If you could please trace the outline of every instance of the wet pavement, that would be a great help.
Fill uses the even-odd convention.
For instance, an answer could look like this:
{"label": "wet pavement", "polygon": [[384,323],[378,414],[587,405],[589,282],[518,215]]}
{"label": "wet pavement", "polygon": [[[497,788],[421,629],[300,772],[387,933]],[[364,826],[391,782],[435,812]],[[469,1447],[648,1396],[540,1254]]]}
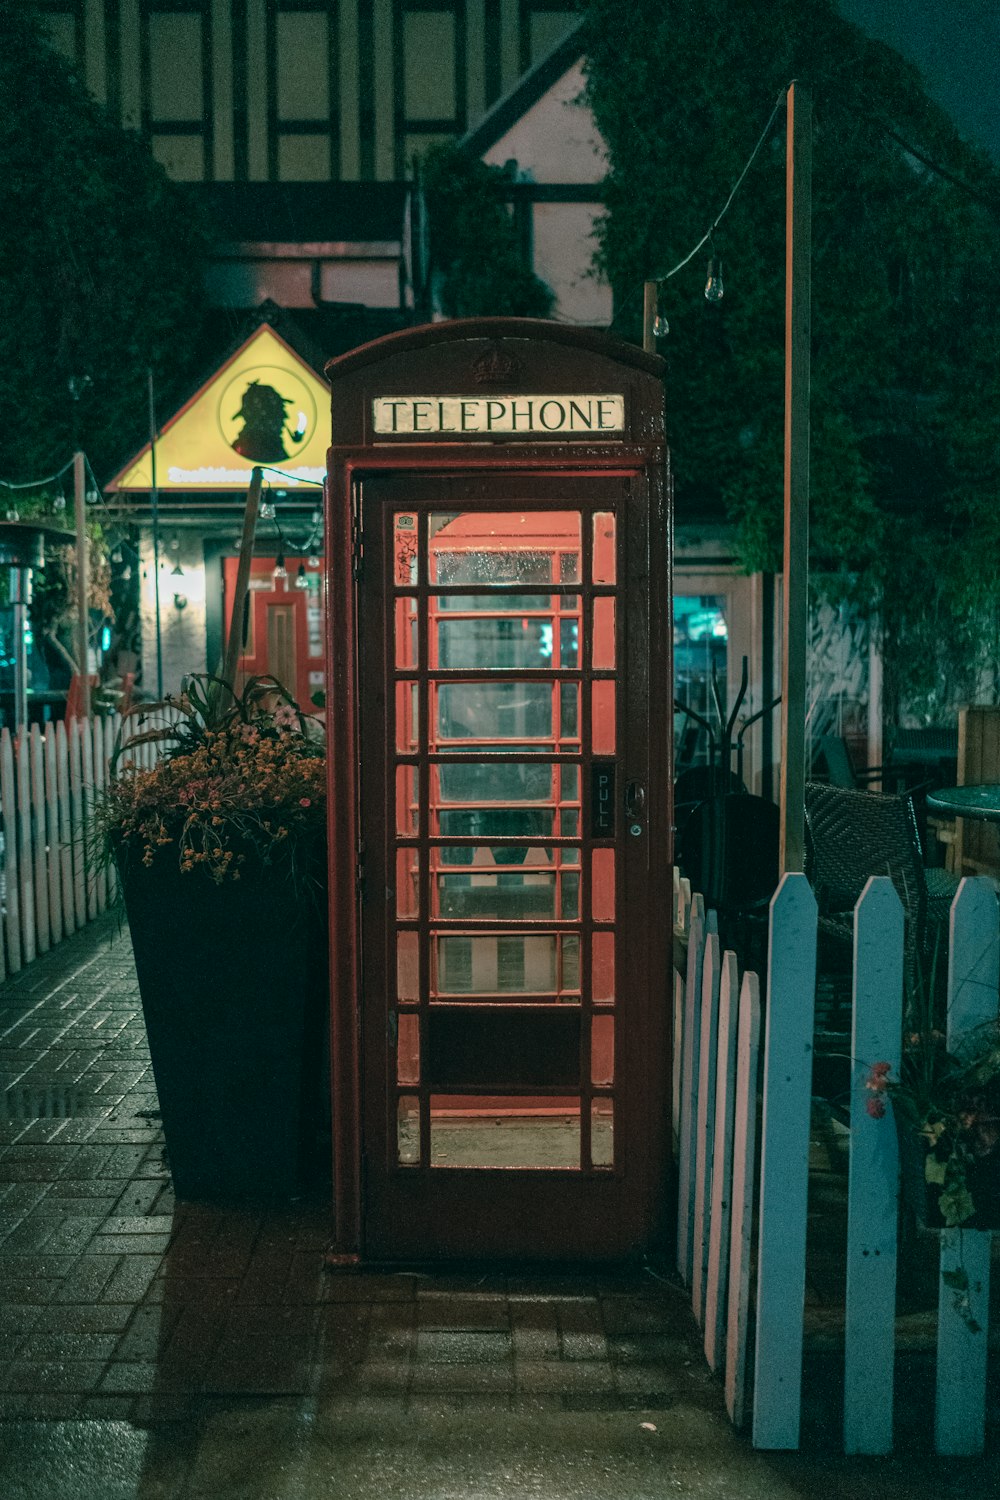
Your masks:
{"label": "wet pavement", "polygon": [[838,1457],[834,1366],[817,1356],[807,1363],[806,1452],[793,1455],[757,1454],[727,1423],[719,1381],[707,1372],[685,1294],[656,1268],[619,1276],[479,1269],[468,1272],[331,1273],[323,1262],[331,1227],[324,1201],[257,1213],[175,1203],[165,1162],[129,944],[109,920],[71,938],[0,989],[0,1445],[0,1497],[9,1500],[115,1500],[136,1497],[377,1500],[596,1500],[600,1497],[855,1497],[876,1486],[881,1496],[946,1497],[1000,1484],[996,1445],[983,1463],[933,1459],[927,1452],[927,1422],[904,1424],[903,1458],[869,1461]]}

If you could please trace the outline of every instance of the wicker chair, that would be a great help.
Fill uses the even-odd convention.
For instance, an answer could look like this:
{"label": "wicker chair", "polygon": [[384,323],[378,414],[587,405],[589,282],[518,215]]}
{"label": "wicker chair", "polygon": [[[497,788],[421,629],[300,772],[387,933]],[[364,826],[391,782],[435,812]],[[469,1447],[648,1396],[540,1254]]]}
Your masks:
{"label": "wicker chair", "polygon": [[853,945],[853,909],[869,876],[888,875],[893,881],[903,906],[905,921],[905,963],[908,982],[916,979],[921,959],[931,953],[942,932],[946,934],[950,906],[958,881],[946,871],[925,869],[912,802],[908,797],[879,795],[809,781],[805,789],[805,811],[807,834],[807,873],[814,888],[820,912],[820,934],[824,947],[849,964]]}

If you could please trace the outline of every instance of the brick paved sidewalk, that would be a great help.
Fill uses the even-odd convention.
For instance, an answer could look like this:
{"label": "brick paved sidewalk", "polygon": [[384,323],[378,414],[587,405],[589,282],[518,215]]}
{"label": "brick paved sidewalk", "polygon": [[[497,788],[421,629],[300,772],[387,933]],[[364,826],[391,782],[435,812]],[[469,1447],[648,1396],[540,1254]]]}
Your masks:
{"label": "brick paved sidewalk", "polygon": [[149,1420],[189,1413],[205,1401],[227,1397],[321,1395],[346,1402],[374,1394],[403,1408],[428,1396],[489,1399],[491,1404],[551,1402],[561,1408],[654,1409],[672,1400],[678,1368],[702,1372],[683,1301],[650,1278],[514,1279],[498,1274],[476,1281],[397,1275],[334,1275],[322,1267],[331,1227],[325,1203],[259,1213],[175,1203],[166,1169],[128,933],[107,921],[74,936],[0,990],[0,1068],[7,1108],[0,1124],[0,1416],[68,1419],[83,1416]]}
{"label": "brick paved sidewalk", "polygon": [[[12,1500],[462,1500],[479,1496],[508,1500],[659,1500],[666,1494],[766,1500],[851,1500],[873,1481],[870,1464],[838,1456],[839,1422],[830,1416],[828,1366],[810,1375],[805,1455],[756,1455],[728,1427],[718,1381],[708,1375],[685,1293],[652,1275],[336,1274],[323,1269],[331,1225],[326,1202],[257,1213],[175,1203],[164,1158],[129,940],[108,919],[71,938],[0,990],[0,1496]],[[996,1484],[996,1456],[972,1466],[931,1459],[925,1453],[880,1463],[877,1482],[883,1500],[938,1500]]]}

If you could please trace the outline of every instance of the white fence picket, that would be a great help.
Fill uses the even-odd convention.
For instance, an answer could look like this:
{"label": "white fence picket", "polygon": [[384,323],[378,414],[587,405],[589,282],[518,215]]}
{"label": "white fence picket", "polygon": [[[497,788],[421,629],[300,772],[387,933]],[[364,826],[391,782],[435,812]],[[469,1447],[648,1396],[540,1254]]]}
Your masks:
{"label": "white fence picket", "polygon": [[679,1146],[679,1129],[681,1106],[681,1083],[684,1034],[684,978],[676,968],[672,968],[673,986],[673,1028],[671,1097],[672,1107],[672,1121],[675,1151]]}
{"label": "white fence picket", "polygon": [[28,739],[31,798],[30,819],[34,876],[37,952],[45,954],[51,945],[50,938],[49,901],[46,838],[46,819],[43,748],[39,726],[35,724],[30,727]]}
{"label": "white fence picket", "polygon": [[70,789],[71,836],[72,852],[74,910],[76,927],[83,928],[88,918],[88,911],[86,895],[86,807],[83,784],[83,742],[84,728],[80,720],[74,718],[69,721],[68,738]]}
{"label": "white fence picket", "polygon": [[[102,719],[96,718],[91,721],[91,732],[93,744],[94,805],[100,798],[106,784],[107,770],[104,741],[104,723]],[[98,861],[92,848],[93,869],[90,876],[95,886],[96,906],[98,913],[103,913],[107,905],[107,871],[103,863]]]}
{"label": "white fence picket", "polygon": [[725,1292],[729,1266],[735,1070],[739,980],[736,954],[728,949],[723,955],[719,994],[717,1064],[715,1098],[711,1205],[708,1226],[708,1256],[704,1320],[704,1350],[710,1369],[718,1369],[722,1359],[726,1316]]}
{"label": "white fence picket", "polygon": [[17,810],[19,891],[22,925],[22,951],[24,962],[32,962],[36,955],[34,864],[32,834],[29,736],[23,728],[15,743],[16,788],[15,793]]}
{"label": "white fence picket", "polygon": [[[947,1230],[941,1236],[935,1428],[935,1449],[940,1455],[975,1456],[984,1449],[991,1235],[987,1232]],[[989,879],[963,879],[951,907],[948,979],[947,1048],[953,1054],[977,1027],[997,1019],[1000,972],[1000,929],[996,895]],[[945,1278],[965,1278],[967,1290],[948,1284]]]}
{"label": "white fence picket", "polygon": [[97,896],[97,885],[93,872],[89,835],[93,820],[94,790],[93,737],[90,721],[82,719],[79,723],[82,757],[82,792],[83,816],[81,832],[83,837],[83,855],[87,919],[92,920],[98,915]]}
{"label": "white fence picket", "polygon": [[[110,761],[114,752],[116,737],[120,723],[120,715],[114,714],[105,718],[103,725],[104,735],[103,758],[105,789],[110,781]],[[109,863],[106,867],[107,900],[110,905],[114,904],[117,894],[117,875],[114,865]]]}
{"label": "white fence picket", "polygon": [[47,851],[47,873],[50,931],[52,945],[60,943],[64,935],[61,884],[61,858],[59,828],[58,791],[55,726],[51,723],[46,726],[43,739],[45,790],[45,824]]}
{"label": "white fence picket", "polygon": [[6,964],[8,973],[18,973],[22,965],[22,941],[20,919],[20,889],[18,839],[19,835],[16,795],[14,748],[9,730],[5,727],[0,734],[0,805],[3,815],[4,841],[4,891],[6,911]]}
{"label": "white fence picket", "polygon": [[721,965],[719,932],[709,931],[706,937],[702,974],[695,1149],[695,1179],[693,1229],[693,1257],[691,1283],[692,1308],[700,1326],[703,1316],[708,1254],[708,1221],[712,1183],[716,1085],[716,1059],[718,1036]]}
{"label": "white fence picket", "polygon": [[872,1064],[884,1063],[893,1077],[899,1076],[902,1022],[904,917],[901,902],[889,876],[870,878],[855,909],[853,1014],[845,1340],[844,1451],[848,1454],[885,1455],[892,1451],[897,1247],[898,1143],[886,1092],[870,1088]]}
{"label": "white fence picket", "polygon": [[59,861],[61,888],[61,899],[64,932],[68,935],[76,929],[76,920],[73,883],[73,866],[71,796],[69,762],[69,749],[65,721],[59,721],[55,727],[56,777],[57,789]]}
{"label": "white fence picket", "polygon": [[684,1285],[690,1285],[691,1277],[694,1206],[694,1154],[700,1029],[698,1024],[704,942],[704,921],[702,900],[697,895],[692,899],[687,954],[687,969],[684,992],[683,1045],[678,1159],[677,1268]]}
{"label": "white fence picket", "polygon": [[740,993],[734,1126],[734,1142],[730,1247],[730,1271],[726,1347],[725,1392],[728,1413],[735,1427],[740,1430],[745,1420],[747,1347],[749,1327],[750,1289],[757,1125],[757,1088],[761,1013],[758,975],[748,971],[744,976]]}
{"label": "white fence picket", "polygon": [[815,898],[804,874],[785,873],[771,902],[770,919],[764,1075],[753,1426],[753,1446],[765,1449],[793,1449],[798,1446],[800,1429],[806,1232],[815,987],[817,911]]}

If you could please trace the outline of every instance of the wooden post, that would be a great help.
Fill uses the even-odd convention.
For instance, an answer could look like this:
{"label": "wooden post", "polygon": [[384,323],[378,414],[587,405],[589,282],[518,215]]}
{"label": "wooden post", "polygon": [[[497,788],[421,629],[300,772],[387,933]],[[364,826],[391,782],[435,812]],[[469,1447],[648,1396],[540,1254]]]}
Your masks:
{"label": "wooden post", "polygon": [[243,643],[243,618],[249,586],[256,522],[259,508],[263,474],[259,467],[253,467],[245,510],[237,573],[221,678],[234,693],[236,670]]}
{"label": "wooden post", "polygon": [[75,526],[76,533],[78,646],[82,717],[89,719],[91,708],[89,665],[89,561],[85,506],[85,458],[83,452],[77,451],[73,458]]}
{"label": "wooden post", "polygon": [[656,341],[654,332],[657,304],[658,285],[656,281],[645,281],[643,289],[644,295],[643,318],[643,351],[649,353],[656,353]]}
{"label": "wooden post", "polygon": [[808,618],[809,406],[810,399],[811,163],[812,106],[810,92],[794,82],[787,92],[786,179],[786,316],[785,341],[784,533],[780,805],[780,866],[783,873],[802,870],[804,857],[804,817],[806,678]]}

